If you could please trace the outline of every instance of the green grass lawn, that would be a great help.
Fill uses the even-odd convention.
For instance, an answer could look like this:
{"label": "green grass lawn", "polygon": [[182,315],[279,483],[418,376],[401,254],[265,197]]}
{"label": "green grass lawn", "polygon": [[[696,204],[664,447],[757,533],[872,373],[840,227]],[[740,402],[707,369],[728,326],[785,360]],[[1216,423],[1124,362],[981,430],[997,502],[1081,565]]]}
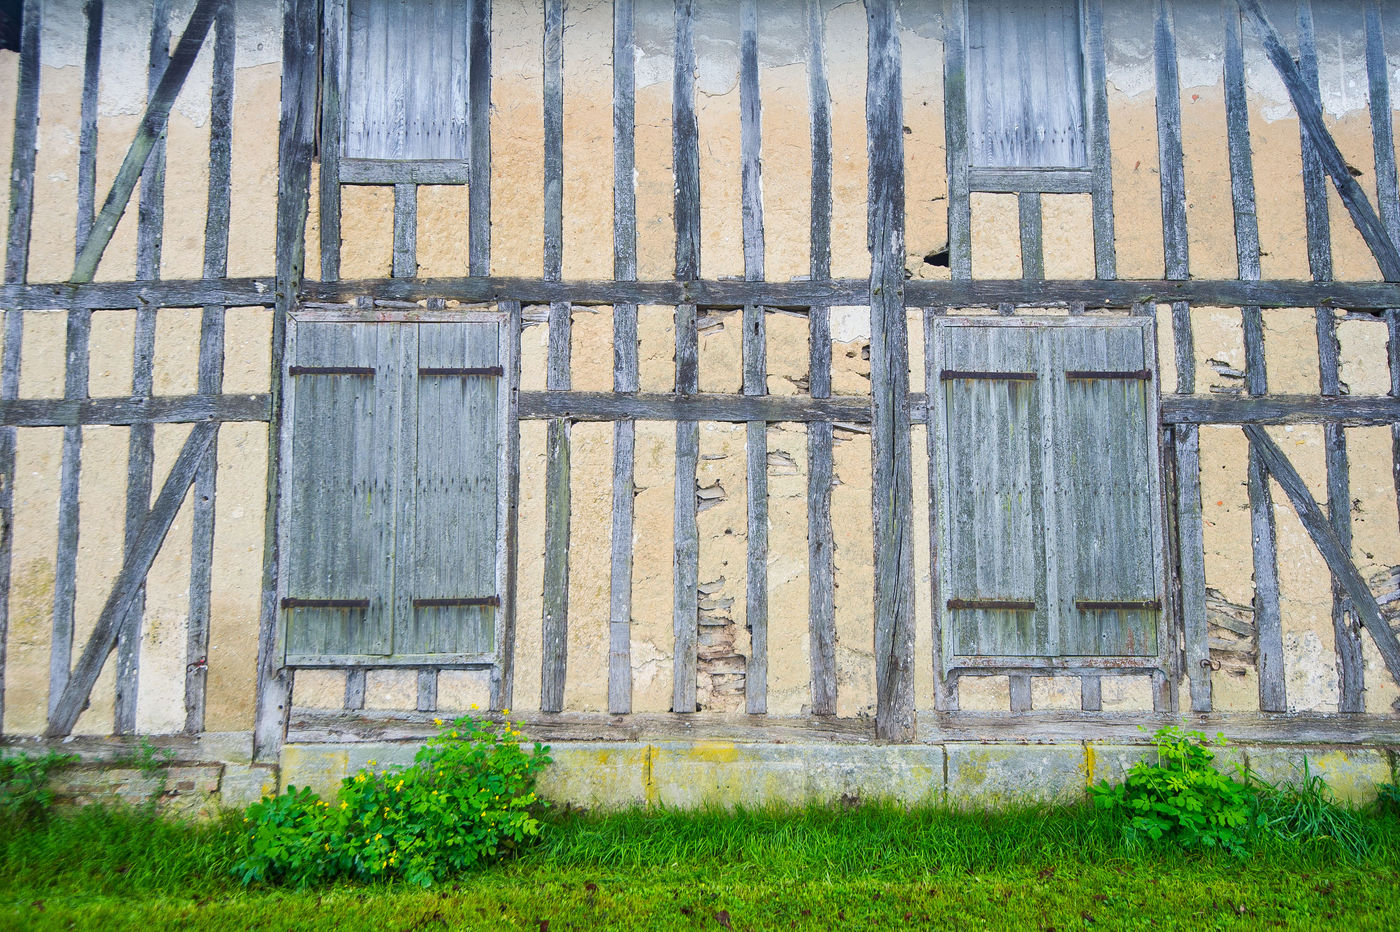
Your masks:
{"label": "green grass lawn", "polygon": [[1361,861],[1349,860],[1327,842],[1264,845],[1245,861],[1226,856],[1126,847],[1117,825],[1084,809],[1029,809],[985,814],[865,805],[853,810],[681,814],[673,812],[553,817],[543,843],[507,864],[480,869],[426,891],[399,885],[343,885],[300,892],[274,888],[243,888],[230,876],[238,817],[223,825],[190,826],[148,819],[137,813],[88,810],[35,827],[0,831],[0,927],[22,929],[316,929],[431,930],[448,928],[585,929],[859,929],[863,928],[1170,929],[1262,928],[1393,929],[1400,920],[1400,818],[1366,818],[1372,849]]}

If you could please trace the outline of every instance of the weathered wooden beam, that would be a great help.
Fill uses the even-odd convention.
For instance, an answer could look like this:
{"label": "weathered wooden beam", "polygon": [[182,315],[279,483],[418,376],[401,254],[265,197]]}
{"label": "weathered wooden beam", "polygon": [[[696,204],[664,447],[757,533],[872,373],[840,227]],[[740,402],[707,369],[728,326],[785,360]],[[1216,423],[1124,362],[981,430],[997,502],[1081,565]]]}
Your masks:
{"label": "weathered wooden beam", "polygon": [[410,183],[394,184],[393,239],[393,252],[392,267],[394,278],[416,278],[417,268],[417,185]]}
{"label": "weathered wooden beam", "polygon": [[1243,429],[1261,455],[1264,465],[1290,499],[1303,525],[1331,571],[1333,577],[1346,591],[1351,598],[1364,628],[1371,634],[1374,644],[1394,679],[1400,683],[1400,642],[1382,614],[1374,595],[1357,569],[1349,549],[1344,545],[1298,473],[1284,453],[1260,425],[1247,425]]}
{"label": "weathered wooden beam", "polygon": [[965,169],[969,191],[996,193],[1038,193],[1043,194],[1092,193],[1094,186],[1094,178],[1090,171],[1078,168],[1043,169],[971,167]]}
{"label": "weathered wooden beam", "polygon": [[[699,551],[695,486],[699,452],[698,424],[693,419],[676,423],[674,506],[673,623],[673,713],[696,712],[698,629],[698,567]],[[701,224],[700,201],[699,136],[695,102],[697,65],[691,0],[676,0],[672,127],[673,142],[675,253],[675,277],[685,281],[699,276]],[[698,341],[695,303],[677,303],[675,311],[675,391],[681,396],[698,392]]]}
{"label": "weathered wooden beam", "polygon": [[469,266],[472,275],[483,276],[490,273],[491,160],[490,125],[492,56],[491,26],[492,18],[491,0],[471,0],[468,108],[470,143],[471,183],[468,190]]}
{"label": "weathered wooden beam", "polygon": [[[831,425],[815,421],[808,426],[808,595],[811,708],[814,715],[835,715],[837,697],[834,607],[834,533],[831,522],[831,489],[834,479]],[[806,0],[811,151],[810,216],[810,276],[817,281],[829,279],[832,206],[832,148],[831,105],[826,71],[823,10],[820,0]],[[831,343],[829,307],[813,306],[809,313],[809,395],[814,399],[825,399],[831,396]]]}
{"label": "weathered wooden beam", "polygon": [[195,60],[213,21],[217,6],[224,0],[198,0],[184,31],[155,90],[149,97],[146,111],[99,214],[76,262],[71,281],[75,283],[90,282],[152,152],[165,131],[171,109]]}
{"label": "weathered wooden beam", "polygon": [[1085,38],[1084,51],[1087,75],[1086,101],[1088,110],[1085,128],[1087,148],[1091,154],[1092,198],[1096,276],[1101,279],[1116,278],[1116,261],[1112,177],[1112,164],[1107,96],[1106,61],[1103,33],[1102,0],[1087,0],[1083,7],[1085,18],[1084,28]]}
{"label": "weathered wooden beam", "polygon": [[343,703],[343,708],[348,711],[355,711],[364,709],[367,681],[366,670],[362,668],[351,668],[346,670],[346,682]]}
{"label": "weathered wooden beam", "polygon": [[502,454],[504,458],[504,515],[501,545],[504,565],[503,596],[501,609],[498,613],[500,625],[497,642],[497,658],[491,672],[491,709],[498,711],[511,708],[514,680],[514,656],[517,620],[518,565],[517,561],[520,470],[520,433],[518,419],[518,387],[520,383],[521,334],[521,306],[516,302],[501,302],[501,309],[508,314],[503,326],[504,333],[502,361],[505,372],[507,397]]}
{"label": "weathered wooden beam", "polygon": [[151,566],[217,432],[215,424],[197,424],[192,429],[136,539],[136,545],[126,552],[122,568],[81,656],[51,713],[44,733],[48,738],[69,735],[86,705],[93,685],[123,630],[139,626],[140,616],[130,610],[134,599]]}
{"label": "weathered wooden beam", "polygon": [[279,427],[283,385],[281,381],[287,318],[300,290],[304,268],[304,241],[309,197],[310,169],[314,147],[320,29],[318,5],[312,0],[283,0],[283,56],[278,168],[276,303],[273,317],[271,370],[272,420],[270,424],[262,592],[259,628],[253,750],[255,761],[275,760],[280,752],[290,703],[291,677],[283,668],[278,646],[277,566],[280,499],[280,460]]}
{"label": "weathered wooden beam", "polygon": [[1041,196],[1037,193],[1020,193],[1017,198],[1018,204],[1022,273],[1022,278],[1028,280],[1043,280],[1044,270],[1042,232],[1042,213]]}
{"label": "weathered wooden beam", "polygon": [[97,118],[104,5],[103,0],[88,0],[84,5],[86,27],[83,92],[80,106],[79,161],[77,177],[78,203],[75,243],[75,260],[90,232],[95,218],[97,134]]}
{"label": "weathered wooden beam", "polygon": [[[328,0],[323,7],[319,140],[320,170],[318,178],[319,188],[320,278],[328,281],[340,278],[342,186],[345,181],[346,161],[341,157],[342,127],[342,76],[344,68],[347,3],[343,0]],[[394,183],[401,179],[384,179],[381,183]]]}
{"label": "weathered wooden beam", "polygon": [[530,419],[563,417],[584,421],[607,421],[631,418],[639,420],[744,422],[748,421],[833,422],[870,422],[869,401],[862,397],[810,398],[799,396],[753,396],[713,393],[662,393],[552,392],[524,391],[520,393],[520,417]]}
{"label": "weathered wooden beam", "polygon": [[909,405],[907,324],[904,303],[904,165],[901,62],[897,0],[867,0],[868,64],[866,111],[869,169],[868,225],[871,254],[870,304],[871,330],[872,432],[875,597],[876,733],[882,740],[910,741],[915,735],[913,589],[912,476]]}
{"label": "weathered wooden beam", "polygon": [[1238,0],[1242,10],[1246,12],[1262,41],[1267,55],[1284,83],[1300,122],[1316,150],[1322,167],[1331,178],[1339,195],[1387,281],[1400,281],[1400,254],[1370,202],[1350,172],[1347,164],[1325,124],[1319,100],[1309,88],[1298,64],[1284,47],[1277,32],[1266,16],[1259,0]]}
{"label": "weathered wooden beam", "polygon": [[4,279],[7,284],[26,281],[34,204],[34,178],[38,139],[41,50],[42,3],[31,3],[23,8],[20,43],[20,62],[16,93],[15,121],[12,149],[8,233]]}
{"label": "weathered wooden beam", "polygon": [[[631,613],[635,487],[635,423],[629,419],[615,423],[612,510],[608,687],[610,713],[626,714],[632,711]],[[637,234],[635,173],[635,37],[633,0],[618,0],[614,3],[613,70],[614,208],[614,276],[621,281],[637,278]],[[631,393],[639,389],[639,354],[636,304],[614,305],[614,392]]]}
{"label": "weathered wooden beam", "polygon": [[1271,395],[1266,397],[1204,396],[1168,394],[1161,399],[1161,419],[1164,424],[1297,424],[1334,422],[1351,426],[1379,426],[1400,422],[1400,398],[1388,396],[1321,396]]}
{"label": "weathered wooden beam", "polygon": [[[966,51],[966,0],[943,0],[945,127],[948,186],[948,245],[951,276],[956,280],[971,279],[971,221],[968,137]],[[940,304],[938,300],[916,302],[920,304]]]}
{"label": "weathered wooden beam", "polygon": [[[203,270],[205,278],[218,279],[226,276],[230,225],[233,98],[236,42],[236,10],[234,0],[225,0],[216,14],[212,70],[208,188]],[[197,474],[194,485],[188,632],[186,640],[185,695],[185,732],[195,734],[204,731],[212,602],[212,577],[218,464],[216,440]],[[222,391],[224,370],[225,307],[218,305],[205,305],[202,312],[198,369],[198,389],[201,394],[219,395]]]}

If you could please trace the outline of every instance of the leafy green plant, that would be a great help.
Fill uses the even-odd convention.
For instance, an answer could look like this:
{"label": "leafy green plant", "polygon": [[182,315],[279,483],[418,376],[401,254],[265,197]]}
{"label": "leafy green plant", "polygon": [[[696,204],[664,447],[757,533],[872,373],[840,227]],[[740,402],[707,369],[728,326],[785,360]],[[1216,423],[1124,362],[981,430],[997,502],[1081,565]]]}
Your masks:
{"label": "leafy green plant", "polygon": [[1400,784],[1394,783],[1383,783],[1377,785],[1377,800],[1380,809],[1393,815],[1400,816]]}
{"label": "leafy green plant", "polygon": [[1308,760],[1304,755],[1301,780],[1274,784],[1265,781],[1252,772],[1247,774],[1250,783],[1256,787],[1253,822],[1259,831],[1301,844],[1335,844],[1351,861],[1360,861],[1369,853],[1371,842],[1357,813],[1340,805],[1321,776],[1311,770]]}
{"label": "leafy green plant", "polygon": [[[1130,842],[1169,840],[1185,847],[1220,848],[1243,858],[1259,818],[1253,803],[1254,792],[1249,786],[1218,771],[1212,764],[1214,757],[1205,735],[1199,732],[1184,733],[1175,726],[1161,729],[1153,737],[1159,759],[1155,765],[1141,760],[1130,769],[1124,783],[1114,786],[1105,781],[1090,791],[1099,808],[1121,814],[1127,818],[1126,831]],[[1219,746],[1226,743],[1223,736],[1216,736]]]}
{"label": "leafy green plant", "polygon": [[7,821],[28,822],[46,818],[53,801],[50,778],[53,771],[79,760],[75,755],[65,755],[50,751],[38,757],[21,754],[0,758],[0,819]]}
{"label": "leafy green plant", "polygon": [[548,750],[537,743],[528,755],[517,742],[523,735],[508,722],[502,727],[466,716],[446,725],[417,754],[413,765],[400,769],[364,769],[343,781],[334,804],[324,802],[307,788],[288,787],[284,794],[264,799],[247,810],[243,849],[233,872],[243,883],[278,882],[300,887],[338,877],[370,880],[399,878],[425,886],[474,864],[499,859],[523,846],[540,833],[539,815],[545,805],[533,792],[536,775],[549,763]]}

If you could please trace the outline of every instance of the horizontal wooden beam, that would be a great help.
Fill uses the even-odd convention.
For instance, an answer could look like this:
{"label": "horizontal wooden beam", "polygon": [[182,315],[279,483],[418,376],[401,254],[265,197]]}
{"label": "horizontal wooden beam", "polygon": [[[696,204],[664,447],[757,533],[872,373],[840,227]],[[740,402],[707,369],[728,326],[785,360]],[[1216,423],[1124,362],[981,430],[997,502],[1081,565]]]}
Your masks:
{"label": "horizontal wooden beam", "polygon": [[1163,424],[1276,424],[1339,423],[1350,426],[1375,426],[1400,423],[1400,399],[1386,396],[1310,396],[1283,395],[1259,397],[1207,395],[1163,395],[1161,402],[1161,420]]}
{"label": "horizontal wooden beam", "polygon": [[245,395],[200,395],[157,397],[128,397],[84,399],[31,399],[0,401],[0,426],[28,427],[213,422],[267,422],[271,415],[271,398],[266,394]]}
{"label": "horizontal wooden beam", "polygon": [[339,181],[344,184],[387,185],[402,183],[437,185],[458,185],[468,183],[470,163],[465,160],[413,160],[341,159],[339,163]]}
{"label": "horizontal wooden beam", "polygon": [[193,308],[207,306],[272,306],[275,302],[274,280],[270,278],[231,278],[146,281],[118,281],[77,284],[65,283],[13,284],[0,286],[0,307],[9,310],[31,311],[60,310],[77,307],[95,310],[161,307]]}
{"label": "horizontal wooden beam", "polygon": [[1002,193],[1089,193],[1093,187],[1093,175],[1089,169],[1045,169],[979,168],[973,167],[968,172],[969,190],[977,192]]}
{"label": "horizontal wooden beam", "polygon": [[713,393],[693,394],[655,393],[621,394],[602,392],[574,392],[522,391],[519,395],[520,417],[529,419],[560,418],[582,421],[648,420],[745,422],[749,421],[798,422],[827,421],[870,422],[870,400],[862,397],[813,399],[807,396],[752,396]]}
{"label": "horizontal wooden beam", "polygon": [[[622,304],[675,306],[688,303],[707,308],[739,308],[750,305],[799,310],[815,306],[864,306],[869,300],[867,280],[861,279],[771,282],[716,280],[607,281],[554,281],[506,277],[465,277],[461,278],[344,280],[332,282],[304,282],[301,294],[302,300],[351,306],[362,299],[416,302],[438,297],[472,304],[513,299],[532,306],[564,302],[582,306]],[[1400,305],[1400,284],[1380,282],[1247,281],[1235,280],[1071,280],[1037,281],[991,279],[947,281],[911,280],[905,284],[905,304],[910,307],[993,308],[1006,304],[1029,308],[1083,305],[1089,308],[1129,309],[1138,304],[1185,302],[1199,305],[1307,308],[1321,307],[1379,310]]]}

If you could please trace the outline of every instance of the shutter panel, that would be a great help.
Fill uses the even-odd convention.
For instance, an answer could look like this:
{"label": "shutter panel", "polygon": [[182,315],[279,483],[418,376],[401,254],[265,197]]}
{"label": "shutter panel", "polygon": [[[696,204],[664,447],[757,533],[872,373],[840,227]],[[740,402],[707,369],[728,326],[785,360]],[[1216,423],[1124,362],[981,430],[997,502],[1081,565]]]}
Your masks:
{"label": "shutter panel", "polygon": [[1157,635],[1161,604],[1157,565],[1159,546],[1153,530],[1156,493],[1155,445],[1147,406],[1154,400],[1145,330],[1136,326],[1060,327],[1048,329],[1056,372],[1053,468],[1056,489],[1055,546],[1060,623],[1058,653],[1064,656],[1149,656],[1158,653]]}
{"label": "shutter panel", "polygon": [[967,30],[968,147],[972,166],[1021,168],[1082,167],[1086,165],[1082,62],[1078,5],[1077,0],[969,0]]}
{"label": "shutter panel", "polygon": [[290,459],[286,493],[287,523],[287,579],[283,604],[288,662],[345,654],[388,654],[390,647],[394,420],[396,403],[393,328],[373,324],[297,323],[294,358],[289,370],[290,402]]}
{"label": "shutter panel", "polygon": [[408,567],[400,570],[407,580],[409,597],[396,638],[396,654],[487,654],[494,650],[494,625],[499,603],[496,589],[499,413],[498,394],[502,387],[497,323],[417,324],[418,342],[416,392],[416,455],[412,457],[412,476],[404,476],[413,497]]}
{"label": "shutter panel", "polygon": [[1042,440],[1042,364],[1037,331],[1005,326],[945,326],[939,328],[941,371],[938,393],[944,440],[940,473],[943,525],[942,592],[955,655],[1035,656],[1044,653],[1049,619],[1045,587],[1041,476]]}
{"label": "shutter panel", "polygon": [[463,160],[467,158],[467,54],[470,5],[452,0],[348,0],[345,76],[342,98],[344,159],[442,159]]}

